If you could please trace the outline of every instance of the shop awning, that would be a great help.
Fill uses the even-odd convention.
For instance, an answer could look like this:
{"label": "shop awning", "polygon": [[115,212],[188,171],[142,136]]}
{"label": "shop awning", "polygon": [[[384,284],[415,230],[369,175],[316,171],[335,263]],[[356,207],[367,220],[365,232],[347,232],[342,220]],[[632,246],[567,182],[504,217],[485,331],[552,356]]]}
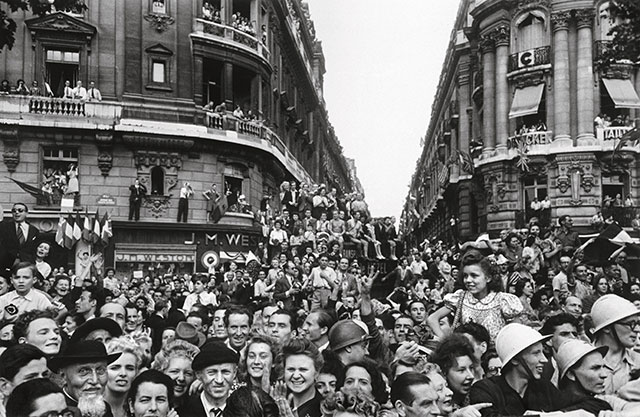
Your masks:
{"label": "shop awning", "polygon": [[611,98],[615,104],[615,108],[640,108],[640,100],[630,79],[602,79],[602,80]]}
{"label": "shop awning", "polygon": [[509,118],[515,118],[538,113],[538,109],[540,104],[545,84],[537,84],[539,85],[520,88],[516,89],[514,97],[509,114]]}

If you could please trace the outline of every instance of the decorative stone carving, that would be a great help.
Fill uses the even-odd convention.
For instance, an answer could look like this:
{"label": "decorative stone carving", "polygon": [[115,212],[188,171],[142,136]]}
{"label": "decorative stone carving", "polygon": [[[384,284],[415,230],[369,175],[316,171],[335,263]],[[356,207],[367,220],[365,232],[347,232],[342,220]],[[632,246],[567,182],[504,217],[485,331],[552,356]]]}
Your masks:
{"label": "decorative stone carving", "polygon": [[148,21],[151,25],[157,32],[161,33],[167,30],[169,25],[172,25],[175,21],[174,17],[164,14],[150,13],[146,15],[145,14],[144,19]]}
{"label": "decorative stone carving", "polygon": [[152,195],[145,195],[143,202],[143,206],[150,212],[153,217],[158,218],[163,216],[168,210],[171,203],[170,198],[172,197],[169,195],[164,196]]}
{"label": "decorative stone carving", "polygon": [[0,138],[3,142],[4,148],[3,155],[3,159],[8,171],[14,173],[20,161],[20,145],[18,132],[17,128],[2,128],[0,131]]}
{"label": "decorative stone carving", "polygon": [[577,29],[586,28],[592,28],[594,21],[595,12],[593,8],[587,8],[575,10],[575,16],[577,24]]}
{"label": "decorative stone carving", "polygon": [[570,11],[565,11],[561,12],[551,13],[551,20],[553,24],[553,31],[564,30],[568,30],[569,24],[572,17]]}
{"label": "decorative stone carving", "polygon": [[510,30],[509,26],[505,25],[500,25],[493,30],[491,34],[496,46],[508,46],[510,41]]}
{"label": "decorative stone carving", "polygon": [[605,68],[603,70],[601,74],[602,78],[613,79],[630,79],[633,68],[633,65],[625,63],[616,62],[610,64]]}
{"label": "decorative stone carving", "polygon": [[135,153],[135,163],[138,168],[145,166],[163,166],[169,168],[175,168],[180,169],[182,165],[182,158],[179,153],[171,152],[158,152],[152,151],[140,150]]}
{"label": "decorative stone carving", "polygon": [[517,11],[513,14],[518,14],[524,11],[542,7],[549,9],[551,6],[551,2],[548,0],[513,0],[512,3],[515,7]]}
{"label": "decorative stone carving", "polygon": [[98,149],[98,155],[97,159],[99,168],[103,176],[108,176],[111,169],[112,168],[113,158],[112,154],[114,141],[113,137],[113,133],[110,131],[104,132],[99,130],[96,134],[96,142]]}
{"label": "decorative stone carving", "polygon": [[493,51],[495,48],[495,42],[492,36],[490,35],[482,35],[479,42],[480,50],[482,54]]}
{"label": "decorative stone carving", "polygon": [[96,27],[89,24],[81,20],[62,12],[57,12],[25,21],[32,38],[32,47],[36,49],[36,41],[38,34],[51,33],[60,33],[71,34],[76,37],[83,38],[87,45],[87,50],[91,51],[91,41],[97,31]]}
{"label": "decorative stone carving", "polygon": [[571,188],[571,195],[570,204],[575,206],[583,204],[581,189],[588,194],[592,191],[595,185],[595,178],[593,174],[593,164],[595,160],[594,156],[584,155],[579,156],[563,156],[557,158],[559,175],[556,179],[556,187],[564,194]]}

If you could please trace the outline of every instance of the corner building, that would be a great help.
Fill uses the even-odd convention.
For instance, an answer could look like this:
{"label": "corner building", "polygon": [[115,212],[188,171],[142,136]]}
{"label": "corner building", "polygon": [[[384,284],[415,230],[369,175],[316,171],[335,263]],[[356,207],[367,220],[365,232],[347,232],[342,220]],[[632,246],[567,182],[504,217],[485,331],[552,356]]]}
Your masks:
{"label": "corner building", "polygon": [[[415,242],[435,238],[452,239],[454,234],[463,240],[487,231],[494,237],[500,229],[521,228],[534,214],[530,202],[549,198],[552,210],[542,216],[546,221],[570,214],[578,231],[591,231],[589,219],[602,208],[605,197],[620,195],[623,202],[629,196],[636,207],[640,201],[638,147],[627,147],[613,156],[614,147],[640,116],[640,77],[638,65],[625,61],[617,62],[604,71],[597,70],[595,63],[611,42],[610,29],[615,23],[609,17],[609,1],[523,0],[463,0],[460,5],[440,78],[422,153],[418,161],[404,208],[401,227],[406,237]],[[611,213],[623,226],[629,226],[636,211],[634,207],[611,209]],[[594,122],[599,116],[607,121],[606,126]]]}
{"label": "corner building", "polygon": [[[75,199],[75,209],[110,213],[115,235],[106,253],[105,265],[126,271],[174,262],[180,272],[204,271],[212,260],[237,260],[254,248],[263,231],[246,213],[228,213],[217,225],[207,221],[203,192],[215,183],[221,193],[227,188],[233,192],[232,200],[242,193],[256,212],[265,193],[274,196],[271,205],[278,209],[279,184],[285,180],[308,183],[325,183],[340,194],[353,191],[351,172],[328,118],[322,92],[325,69],[321,42],[317,40],[307,5],[297,0],[86,0],[87,10],[77,13],[53,12],[43,17],[14,12],[17,28],[15,46],[0,53],[0,71],[13,87],[20,78],[30,87],[32,80],[49,84],[55,98],[11,94],[0,96],[0,190],[0,201],[7,215],[14,202],[25,202],[31,207],[29,220],[50,236],[55,233],[60,205],[56,194],[52,205],[24,193],[10,178],[41,188],[46,175],[56,171],[65,172],[70,163],[78,166],[79,195]],[[100,91],[103,101],[62,99],[66,80],[73,86],[80,80],[87,89],[92,81]],[[128,220],[130,187],[137,177],[147,188],[139,222]],[[176,223],[180,187],[188,180],[196,193],[189,202],[188,223]],[[242,120],[231,113],[237,107],[256,116],[258,120]],[[204,111],[207,103],[226,104],[226,112]],[[55,250],[60,264],[73,263],[74,256]]]}

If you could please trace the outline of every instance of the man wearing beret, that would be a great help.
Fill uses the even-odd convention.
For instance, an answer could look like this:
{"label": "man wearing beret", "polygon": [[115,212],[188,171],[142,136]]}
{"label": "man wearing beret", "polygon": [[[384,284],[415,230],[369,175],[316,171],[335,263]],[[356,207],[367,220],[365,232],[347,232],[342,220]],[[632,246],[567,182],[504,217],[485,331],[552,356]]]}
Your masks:
{"label": "man wearing beret", "polygon": [[178,410],[179,416],[200,417],[221,417],[236,377],[239,355],[223,343],[218,341],[205,343],[200,352],[193,360],[192,367],[203,386],[203,392],[198,395],[191,396],[183,407]]}

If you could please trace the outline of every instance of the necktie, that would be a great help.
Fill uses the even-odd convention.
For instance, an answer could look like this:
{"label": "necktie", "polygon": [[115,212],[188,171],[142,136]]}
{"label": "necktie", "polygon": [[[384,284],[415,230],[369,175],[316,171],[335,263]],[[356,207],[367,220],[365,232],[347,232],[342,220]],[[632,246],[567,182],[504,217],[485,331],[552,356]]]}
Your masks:
{"label": "necktie", "polygon": [[19,241],[20,245],[23,245],[24,244],[26,240],[22,229],[21,224],[18,224],[16,234]]}
{"label": "necktie", "polygon": [[94,98],[95,98],[94,92],[94,88],[92,88],[91,91],[91,97]]}
{"label": "necktie", "polygon": [[198,303],[202,305],[204,305],[204,302],[202,298],[202,294],[198,294]]}
{"label": "necktie", "polygon": [[210,411],[210,417],[220,417],[222,414],[222,410],[218,408],[212,408]]}

